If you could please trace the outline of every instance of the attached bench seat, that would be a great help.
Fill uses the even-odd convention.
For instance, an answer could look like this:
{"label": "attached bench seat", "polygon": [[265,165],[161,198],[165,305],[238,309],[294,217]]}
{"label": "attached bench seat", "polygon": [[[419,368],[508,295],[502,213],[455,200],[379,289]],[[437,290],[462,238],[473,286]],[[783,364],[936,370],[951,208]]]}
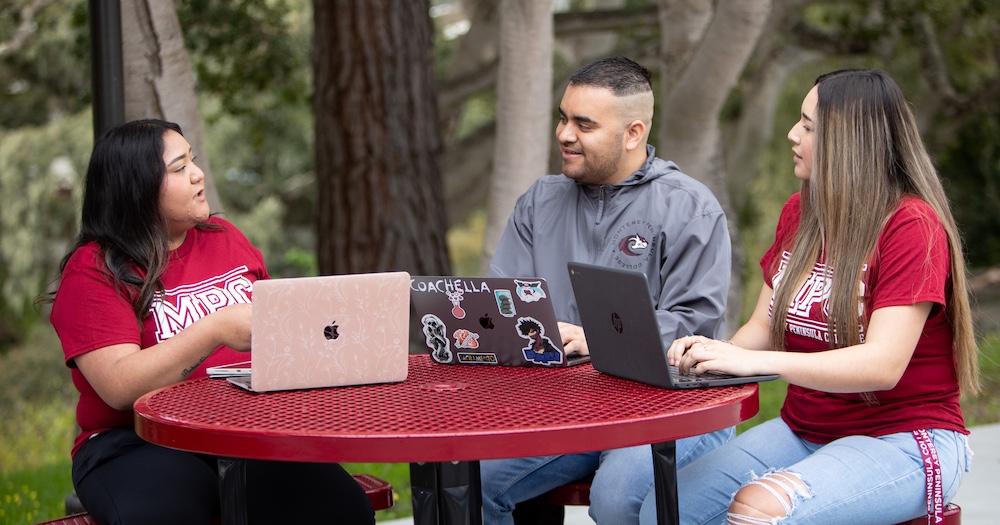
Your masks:
{"label": "attached bench seat", "polygon": [[385,481],[379,478],[369,474],[354,474],[353,477],[365,491],[369,498],[374,510],[378,511],[390,508],[394,505],[394,495],[392,485]]}
{"label": "attached bench seat", "polygon": [[[365,491],[375,511],[388,509],[394,505],[393,487],[387,482],[370,474],[353,474],[354,478]],[[35,525],[98,525],[87,512],[73,514],[52,520],[39,523]]]}
{"label": "attached bench seat", "polygon": [[98,525],[96,521],[94,521],[88,513],[75,513],[67,516],[36,524],[37,525]]}

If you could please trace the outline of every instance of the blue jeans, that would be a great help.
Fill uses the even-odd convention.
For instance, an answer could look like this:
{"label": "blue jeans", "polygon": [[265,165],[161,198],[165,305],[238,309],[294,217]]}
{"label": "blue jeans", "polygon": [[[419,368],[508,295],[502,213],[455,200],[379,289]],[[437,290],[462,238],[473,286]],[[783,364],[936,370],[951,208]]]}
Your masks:
{"label": "blue jeans", "polygon": [[[727,511],[734,494],[750,481],[769,472],[784,471],[800,475],[811,496],[795,498],[793,507],[787,518],[779,520],[781,524],[828,524],[832,523],[873,524],[898,523],[927,514],[926,484],[922,457],[913,433],[905,432],[879,437],[849,436],[825,445],[810,442],[797,437],[779,417],[757,426],[678,471],[678,483],[680,522],[686,524],[720,524],[726,522]],[[954,431],[929,430],[939,456],[944,500],[949,502],[957,491],[964,473],[968,471],[971,457],[965,435]],[[651,492],[642,506],[640,520],[642,524],[655,524],[655,494]]]}
{"label": "blue jeans", "polygon": [[[513,525],[512,512],[516,504],[540,495],[552,489],[593,474],[594,478],[591,487],[589,516],[602,525],[638,523],[640,507],[646,494],[652,489],[654,482],[651,448],[647,445],[588,453],[480,461],[484,525]],[[703,454],[728,441],[734,434],[734,427],[715,432],[676,441],[676,458],[678,467],[684,466]]]}

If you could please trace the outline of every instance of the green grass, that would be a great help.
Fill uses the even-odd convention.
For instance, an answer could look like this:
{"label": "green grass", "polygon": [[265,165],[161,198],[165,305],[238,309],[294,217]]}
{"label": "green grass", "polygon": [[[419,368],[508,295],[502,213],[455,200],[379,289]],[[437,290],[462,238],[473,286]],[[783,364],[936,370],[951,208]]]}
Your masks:
{"label": "green grass", "polygon": [[71,490],[69,446],[76,431],[72,402],[52,401],[37,405],[23,404],[16,414],[3,418],[4,424],[0,434],[0,512],[0,525],[13,525],[30,524],[64,515],[64,500]]}
{"label": "green grass", "polygon": [[70,459],[67,459],[17,471],[5,471],[0,474],[0,524],[11,525],[28,525],[64,515],[64,499],[72,490],[72,483],[70,477]]}
{"label": "green grass", "polygon": [[64,499],[72,490],[69,449],[76,431],[74,409],[75,397],[68,370],[63,364],[58,340],[50,327],[41,323],[30,334],[25,343],[0,355],[0,402],[0,484],[0,525],[14,525],[31,524],[64,515]]}
{"label": "green grass", "polygon": [[[74,407],[75,397],[58,343],[50,327],[42,325],[32,333],[24,344],[0,356],[0,414],[0,525],[26,525],[64,515],[64,499],[71,491],[69,449],[75,432]],[[963,409],[970,426],[1000,422],[1000,334],[991,334],[981,342],[980,357],[983,391],[980,396],[963,400]],[[371,474],[392,483],[395,495],[395,504],[391,509],[377,512],[377,521],[383,521],[412,515],[408,464],[365,463],[344,465],[350,472]],[[761,384],[759,414],[739,427],[741,431],[777,415],[784,398],[786,384],[780,381]]]}

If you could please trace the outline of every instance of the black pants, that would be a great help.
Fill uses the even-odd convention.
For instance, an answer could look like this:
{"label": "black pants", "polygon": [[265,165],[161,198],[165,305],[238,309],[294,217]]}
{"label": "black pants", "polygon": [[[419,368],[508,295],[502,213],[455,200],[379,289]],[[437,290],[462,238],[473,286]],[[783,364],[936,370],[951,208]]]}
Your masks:
{"label": "black pants", "polygon": [[[132,429],[122,428],[100,434],[84,445],[73,460],[73,483],[83,506],[101,525],[156,524],[208,524],[212,516],[220,513],[220,503],[216,457],[174,450],[149,443],[139,438]],[[317,523],[374,524],[374,512],[364,491],[343,468],[336,464],[301,463],[249,460],[246,466],[247,509],[251,525],[287,523]]]}

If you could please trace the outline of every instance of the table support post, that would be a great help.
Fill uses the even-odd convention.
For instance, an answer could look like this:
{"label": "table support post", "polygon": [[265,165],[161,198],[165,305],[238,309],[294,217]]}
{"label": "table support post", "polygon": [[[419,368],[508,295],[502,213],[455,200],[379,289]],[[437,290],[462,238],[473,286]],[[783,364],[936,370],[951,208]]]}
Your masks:
{"label": "table support post", "polygon": [[410,472],[414,519],[416,525],[445,524],[450,525],[482,525],[480,468],[478,460],[467,462],[417,463],[410,464]]}
{"label": "table support post", "polygon": [[439,523],[439,514],[437,502],[438,475],[436,463],[410,463],[411,494],[414,517],[414,523],[430,525]]}
{"label": "table support post", "polygon": [[675,441],[669,441],[661,443],[655,443],[651,445],[653,460],[656,497],[657,521],[658,525],[679,525],[678,498],[676,468]]}
{"label": "table support post", "polygon": [[223,525],[246,525],[248,521],[246,499],[246,459],[233,458],[217,457],[218,468],[220,500]]}

